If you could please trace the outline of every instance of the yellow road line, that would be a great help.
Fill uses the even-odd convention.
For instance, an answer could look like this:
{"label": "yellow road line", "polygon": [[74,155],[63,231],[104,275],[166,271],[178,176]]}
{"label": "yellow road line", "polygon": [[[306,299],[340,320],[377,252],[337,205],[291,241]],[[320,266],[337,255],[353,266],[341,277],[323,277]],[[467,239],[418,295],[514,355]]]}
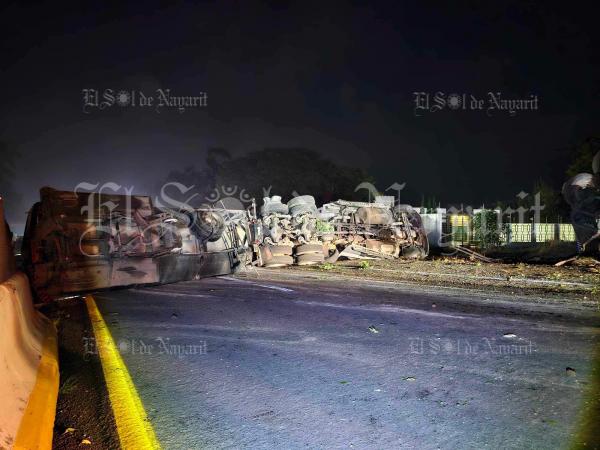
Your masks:
{"label": "yellow road line", "polygon": [[122,449],[126,450],[133,449],[161,449],[160,445],[127,369],[116,346],[109,330],[92,296],[88,294],[85,299],[89,315],[93,328],[96,341],[96,345],[101,361],[104,375]]}
{"label": "yellow road line", "polygon": [[30,396],[13,445],[13,449],[51,449],[52,443],[59,378],[56,328],[51,322],[45,320],[46,324],[45,336],[42,346],[42,351],[35,384]]}

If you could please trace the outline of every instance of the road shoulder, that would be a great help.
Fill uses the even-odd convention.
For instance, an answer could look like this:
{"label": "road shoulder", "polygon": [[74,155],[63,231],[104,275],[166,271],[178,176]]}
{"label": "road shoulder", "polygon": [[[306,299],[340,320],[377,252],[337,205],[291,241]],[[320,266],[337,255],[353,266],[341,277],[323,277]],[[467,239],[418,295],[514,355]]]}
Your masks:
{"label": "road shoulder", "polygon": [[104,379],[100,360],[95,345],[94,335],[84,302],[83,297],[75,297],[46,306],[45,312],[57,325],[59,349],[60,382],[54,430],[53,449],[64,450],[87,448],[119,448],[119,441]]}

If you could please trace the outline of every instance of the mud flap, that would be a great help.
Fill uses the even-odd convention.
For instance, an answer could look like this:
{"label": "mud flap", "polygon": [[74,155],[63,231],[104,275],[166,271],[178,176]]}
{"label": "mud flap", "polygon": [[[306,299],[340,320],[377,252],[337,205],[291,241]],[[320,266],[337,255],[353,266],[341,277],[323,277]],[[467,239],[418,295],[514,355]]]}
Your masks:
{"label": "mud flap", "polygon": [[224,252],[203,253],[203,260],[200,268],[199,275],[200,278],[215,276],[232,274],[236,265],[239,263],[230,252],[222,251]]}
{"label": "mud flap", "polygon": [[181,281],[192,280],[201,271],[204,255],[168,255],[155,258],[158,265],[159,279],[159,283],[171,283]]}

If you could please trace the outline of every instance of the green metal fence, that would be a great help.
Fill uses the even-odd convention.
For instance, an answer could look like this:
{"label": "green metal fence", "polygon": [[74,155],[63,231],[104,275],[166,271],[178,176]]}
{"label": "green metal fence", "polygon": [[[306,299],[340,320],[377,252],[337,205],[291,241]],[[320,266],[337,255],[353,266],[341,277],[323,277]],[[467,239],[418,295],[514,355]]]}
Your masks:
{"label": "green metal fence", "polygon": [[501,241],[502,243],[517,242],[532,242],[532,224],[526,223],[511,223],[507,224],[505,233],[502,234]]}
{"label": "green metal fence", "polygon": [[576,238],[574,230],[572,225],[570,224],[559,224],[559,240],[562,241],[567,241],[572,242],[576,241]]}
{"label": "green metal fence", "polygon": [[[508,223],[502,225],[502,229],[500,233],[500,242],[504,245],[511,243],[522,243],[559,241],[572,242],[576,241],[574,230],[572,224],[552,223]],[[449,215],[443,227],[442,227],[446,242],[452,245],[478,245],[474,238],[473,222],[468,215]]]}

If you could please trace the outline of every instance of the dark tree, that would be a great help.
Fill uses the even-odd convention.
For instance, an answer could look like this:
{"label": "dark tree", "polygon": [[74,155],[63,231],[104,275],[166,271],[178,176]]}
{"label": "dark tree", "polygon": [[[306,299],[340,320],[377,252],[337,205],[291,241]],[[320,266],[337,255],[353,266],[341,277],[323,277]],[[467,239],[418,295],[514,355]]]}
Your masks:
{"label": "dark tree", "polygon": [[4,142],[0,142],[0,155],[3,155],[0,159],[0,196],[4,199],[5,209],[5,213],[9,222],[16,221],[20,221],[24,222],[25,218],[22,208],[22,195],[16,189],[13,184],[16,176],[15,169],[16,162],[19,157],[19,152],[13,147]]}
{"label": "dark tree", "polygon": [[592,173],[592,160],[594,156],[600,149],[600,138],[596,137],[589,137],[584,141],[573,149],[573,156],[572,161],[567,170],[566,174],[568,178],[572,177],[580,173]]}
{"label": "dark tree", "polygon": [[362,182],[371,180],[363,169],[341,166],[322,156],[317,151],[301,148],[268,148],[222,161],[217,174],[217,184],[228,186],[238,186],[259,201],[266,195],[281,195],[285,202],[297,194],[301,195],[308,194],[313,195],[318,205],[323,203],[341,198],[363,200],[365,192],[355,192],[355,188]]}

